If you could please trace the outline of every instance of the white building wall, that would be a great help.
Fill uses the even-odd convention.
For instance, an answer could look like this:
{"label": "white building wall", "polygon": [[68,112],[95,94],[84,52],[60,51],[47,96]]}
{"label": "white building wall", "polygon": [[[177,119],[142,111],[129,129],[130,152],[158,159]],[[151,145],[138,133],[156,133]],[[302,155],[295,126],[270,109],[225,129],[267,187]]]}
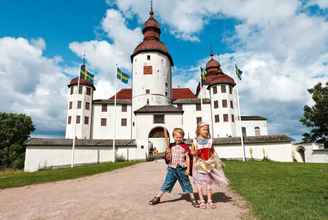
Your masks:
{"label": "white building wall", "polygon": [[[92,108],[93,92],[93,88],[89,87],[91,90],[91,94],[87,96],[86,91],[88,86],[80,85],[82,88],[82,94],[78,94],[78,86],[76,85],[77,86],[72,86],[73,88],[73,94],[70,94],[70,89],[68,90],[69,92],[67,110],[66,125],[66,129],[65,138],[73,139],[74,137],[76,118],[78,116],[80,116],[80,123],[76,125],[76,137],[80,139],[88,139],[90,138],[92,117]],[[84,123],[85,119],[85,118],[86,115],[89,119],[88,125]],[[76,107],[78,107],[78,101],[82,101],[80,110]],[[86,110],[86,102],[90,103],[90,108]],[[68,124],[68,117],[71,116],[71,122],[72,123]],[[69,103],[72,102],[72,109],[69,109]]]}
{"label": "white building wall", "polygon": [[[258,127],[260,128],[260,135],[268,135],[267,121],[265,120],[246,120],[248,121],[243,120],[242,123],[242,127],[244,127],[246,128],[246,132],[247,136],[256,136],[255,133],[255,128]],[[240,130],[238,127],[237,136],[240,136],[241,131]]]}
{"label": "white building wall", "polygon": [[[113,104],[107,104],[107,111],[102,113],[102,104],[94,104],[94,108],[92,136],[93,139],[114,139],[114,114],[115,108]],[[131,112],[132,108],[131,105],[127,105],[127,111],[122,113],[122,105],[116,105],[116,139],[131,139],[131,128],[132,124],[131,119]],[[121,119],[127,119],[127,125],[122,127],[121,123]],[[101,121],[102,117],[106,119],[106,126],[101,126]]]}

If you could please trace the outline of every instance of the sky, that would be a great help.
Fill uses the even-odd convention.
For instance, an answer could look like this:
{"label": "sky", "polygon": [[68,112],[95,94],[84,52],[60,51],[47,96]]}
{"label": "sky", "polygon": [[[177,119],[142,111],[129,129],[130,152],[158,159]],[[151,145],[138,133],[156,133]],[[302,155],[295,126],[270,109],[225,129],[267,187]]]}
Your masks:
{"label": "sky", "polygon": [[[299,141],[306,129],[299,121],[303,113],[303,106],[314,104],[307,90],[318,83],[328,82],[328,0],[322,0],[179,0],[153,0],[155,18],[161,23],[161,39],[167,46],[174,61],[173,74],[173,85],[181,87],[188,87],[195,91],[200,67],[205,65],[211,51],[215,53],[224,73],[233,76],[235,63],[244,72],[242,81],[238,83],[242,115],[259,115],[268,118],[269,134],[286,134]],[[0,112],[20,112],[31,116],[36,129],[32,136],[37,137],[64,137],[65,129],[68,90],[67,85],[70,79],[77,76],[84,52],[88,68],[95,74],[96,98],[108,98],[113,95],[114,90],[113,86],[116,64],[129,72],[131,68],[130,55],[142,38],[142,26],[149,13],[150,0],[96,0],[90,1],[72,0],[68,1],[60,0],[53,1],[37,0],[0,0],[0,69],[1,99]]]}

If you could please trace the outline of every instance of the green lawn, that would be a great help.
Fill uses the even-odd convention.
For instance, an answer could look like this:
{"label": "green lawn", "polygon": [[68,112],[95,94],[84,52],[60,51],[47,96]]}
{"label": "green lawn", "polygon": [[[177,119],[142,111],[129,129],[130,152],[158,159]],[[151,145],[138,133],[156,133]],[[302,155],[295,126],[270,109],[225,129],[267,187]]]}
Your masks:
{"label": "green lawn", "polygon": [[68,179],[72,179],[104,172],[105,172],[129,166],[140,162],[142,161],[128,161],[124,162],[108,163],[103,163],[99,164],[78,166],[73,168],[68,168],[52,169],[40,171],[29,173],[21,171],[10,171],[0,172],[0,189],[15,187],[39,183],[63,180]]}
{"label": "green lawn", "polygon": [[276,219],[282,219],[295,220],[303,219],[312,220],[316,219],[328,220],[328,164],[314,164],[292,163],[282,163],[266,161],[250,161],[246,162],[236,161],[225,161],[226,165],[225,172],[231,181],[232,189],[238,192],[250,203],[252,214],[256,217],[263,220]]}

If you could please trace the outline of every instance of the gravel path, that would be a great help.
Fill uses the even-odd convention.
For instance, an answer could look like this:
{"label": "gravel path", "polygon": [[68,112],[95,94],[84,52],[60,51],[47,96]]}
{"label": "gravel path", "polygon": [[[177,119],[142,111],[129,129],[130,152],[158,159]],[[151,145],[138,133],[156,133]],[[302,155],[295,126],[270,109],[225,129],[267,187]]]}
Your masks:
{"label": "gravel path", "polygon": [[165,174],[166,168],[164,161],[155,161],[151,162],[141,163],[133,166],[97,175],[70,180],[0,190],[0,219],[63,219],[67,220],[72,219],[85,219],[89,220],[96,219],[132,219],[134,220],[143,219],[226,219],[231,220],[236,219],[240,219],[248,214],[247,205],[239,196],[227,189],[222,189],[218,188],[214,196],[217,206],[214,210],[206,209],[208,210],[195,209],[191,205],[184,197],[180,195],[180,186],[177,184],[171,194],[164,195],[161,203],[155,206],[148,205],[148,202],[159,189]]}

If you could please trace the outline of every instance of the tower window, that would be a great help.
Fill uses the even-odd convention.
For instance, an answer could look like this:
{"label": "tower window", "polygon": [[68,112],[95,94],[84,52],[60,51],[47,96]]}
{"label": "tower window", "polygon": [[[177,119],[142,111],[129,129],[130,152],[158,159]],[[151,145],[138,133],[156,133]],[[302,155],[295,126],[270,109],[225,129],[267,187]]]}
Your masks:
{"label": "tower window", "polygon": [[151,75],[152,73],[152,66],[144,66],[144,75]]}
{"label": "tower window", "polygon": [[233,108],[234,108],[233,103],[233,101],[230,101],[230,107]]}
{"label": "tower window", "polygon": [[107,124],[107,119],[105,118],[101,118],[101,126],[106,126]]}
{"label": "tower window", "polygon": [[80,109],[81,109],[82,103],[82,101],[78,101],[77,108]]}
{"label": "tower window", "polygon": [[165,86],[168,87],[168,83],[166,82],[165,81]]}
{"label": "tower window", "polygon": [[226,93],[226,85],[221,85],[221,93]]}
{"label": "tower window", "polygon": [[168,92],[165,92],[165,96],[168,96]]}
{"label": "tower window", "polygon": [[91,88],[89,87],[87,87],[86,93],[87,95],[91,95]]}
{"label": "tower window", "polygon": [[85,116],[84,120],[84,124],[88,125],[89,123],[89,117],[87,116]]}
{"label": "tower window", "polygon": [[233,87],[230,85],[229,86],[229,93],[232,94]]}
{"label": "tower window", "polygon": [[79,88],[79,94],[82,94],[83,88],[81,85]]}
{"label": "tower window", "polygon": [[226,108],[227,106],[227,100],[222,100],[222,107]]}
{"label": "tower window", "polygon": [[215,86],[217,85],[213,86],[213,94],[217,94],[217,86]]}
{"label": "tower window", "polygon": [[147,55],[147,60],[150,60],[150,55]]}
{"label": "tower window", "polygon": [[215,121],[217,124],[220,120],[219,119],[219,115],[215,115]]}
{"label": "tower window", "polygon": [[71,121],[72,117],[70,116],[68,116],[68,124],[71,124]]}
{"label": "tower window", "polygon": [[70,100],[69,105],[69,109],[72,109],[72,104],[73,104]]}
{"label": "tower window", "polygon": [[86,102],[86,107],[85,105],[86,110],[89,110],[90,108],[90,103],[88,102]]}
{"label": "tower window", "polygon": [[70,94],[72,95],[74,91],[74,87],[72,85],[70,89]]}
{"label": "tower window", "polygon": [[122,106],[122,112],[127,112],[127,106],[128,105],[124,104]]}
{"label": "tower window", "polygon": [[164,114],[157,114],[159,115],[154,115],[153,118],[153,123],[156,124],[161,124],[165,123],[165,121]]}
{"label": "tower window", "polygon": [[197,103],[196,106],[196,111],[201,111],[201,104]]}
{"label": "tower window", "polygon": [[235,122],[234,115],[232,113],[231,118],[232,122]]}
{"label": "tower window", "polygon": [[147,105],[149,105],[149,99],[147,99]]}
{"label": "tower window", "polygon": [[121,121],[121,126],[127,126],[127,119],[126,118],[122,118]]}
{"label": "tower window", "polygon": [[146,89],[146,94],[150,94],[150,89]]}
{"label": "tower window", "polygon": [[215,109],[219,108],[219,105],[218,100],[215,100],[214,103],[214,107]]}
{"label": "tower window", "polygon": [[76,124],[80,124],[81,117],[80,116],[76,116]]}
{"label": "tower window", "polygon": [[197,124],[201,123],[202,121],[202,117],[197,117],[196,120]]}
{"label": "tower window", "polygon": [[107,112],[107,104],[102,104],[102,112]]}
{"label": "tower window", "polygon": [[224,122],[228,122],[229,121],[228,118],[228,114],[224,114],[223,116]]}

